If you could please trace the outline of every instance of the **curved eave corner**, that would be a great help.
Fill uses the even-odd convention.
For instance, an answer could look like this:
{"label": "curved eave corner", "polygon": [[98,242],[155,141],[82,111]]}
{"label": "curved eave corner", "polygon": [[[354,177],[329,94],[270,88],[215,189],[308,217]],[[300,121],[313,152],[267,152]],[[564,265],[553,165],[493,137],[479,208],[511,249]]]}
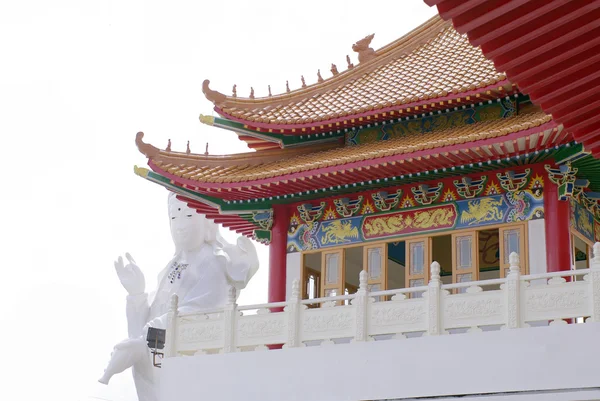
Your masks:
{"label": "curved eave corner", "polygon": [[[197,208],[198,212],[203,212],[217,223],[221,223],[225,227],[251,238],[258,242],[265,244],[269,244],[271,239],[271,233],[273,209],[250,210],[245,208],[242,211],[236,204],[232,204],[219,199],[199,194],[187,188],[176,185],[173,181],[146,168],[135,166],[134,168],[135,174],[164,188],[198,204],[207,205],[207,209],[202,211]],[[215,215],[209,215],[208,208],[214,208]],[[236,221],[232,220],[231,217],[237,217]]]}

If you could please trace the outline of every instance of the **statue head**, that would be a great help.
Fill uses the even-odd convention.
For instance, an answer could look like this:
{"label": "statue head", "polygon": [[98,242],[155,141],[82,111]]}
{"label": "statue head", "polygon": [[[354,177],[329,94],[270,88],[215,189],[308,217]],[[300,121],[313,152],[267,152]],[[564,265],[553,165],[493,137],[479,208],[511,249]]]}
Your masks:
{"label": "statue head", "polygon": [[197,213],[195,209],[189,207],[186,203],[179,200],[174,193],[169,193],[168,207],[169,211],[170,227],[173,241],[177,251],[187,251],[200,248],[205,243],[213,244],[217,241],[218,228],[217,224],[209,220],[202,214]]}

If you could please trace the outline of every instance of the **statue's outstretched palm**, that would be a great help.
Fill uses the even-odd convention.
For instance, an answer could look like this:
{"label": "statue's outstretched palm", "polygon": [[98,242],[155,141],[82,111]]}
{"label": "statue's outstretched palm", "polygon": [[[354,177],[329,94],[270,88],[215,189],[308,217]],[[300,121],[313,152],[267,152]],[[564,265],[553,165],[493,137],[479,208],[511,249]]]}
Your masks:
{"label": "statue's outstretched palm", "polygon": [[141,270],[137,265],[129,253],[126,253],[125,255],[129,263],[124,266],[123,258],[119,257],[117,261],[114,262],[115,269],[121,283],[128,293],[130,295],[136,295],[144,293],[145,289],[145,278]]}

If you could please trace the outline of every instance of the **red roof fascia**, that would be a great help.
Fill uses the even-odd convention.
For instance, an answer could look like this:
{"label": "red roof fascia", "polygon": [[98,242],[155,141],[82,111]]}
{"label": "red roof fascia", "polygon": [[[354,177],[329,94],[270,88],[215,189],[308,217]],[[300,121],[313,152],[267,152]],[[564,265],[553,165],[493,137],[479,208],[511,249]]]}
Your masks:
{"label": "red roof fascia", "polygon": [[528,94],[533,102],[538,104],[580,142],[597,157],[600,153],[600,70],[598,66],[600,59],[600,0],[515,0],[511,1],[487,0],[423,0],[430,6],[436,5],[440,16],[447,20],[451,19],[456,30],[461,33],[466,33],[474,46],[480,46],[484,55],[493,62],[498,70],[506,73],[508,79],[519,87],[522,93]]}

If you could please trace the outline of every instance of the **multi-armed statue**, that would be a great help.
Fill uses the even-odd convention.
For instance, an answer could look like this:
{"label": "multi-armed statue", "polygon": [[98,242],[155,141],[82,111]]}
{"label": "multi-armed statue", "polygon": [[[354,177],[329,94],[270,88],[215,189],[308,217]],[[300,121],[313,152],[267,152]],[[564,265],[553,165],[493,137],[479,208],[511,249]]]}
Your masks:
{"label": "multi-armed statue", "polygon": [[179,300],[179,313],[184,313],[221,307],[226,304],[229,286],[234,286],[238,295],[258,269],[258,257],[253,243],[245,237],[240,237],[235,245],[227,243],[219,233],[217,225],[176,198],[174,194],[169,194],[169,213],[171,233],[175,246],[175,256],[160,273],[158,279],[158,286],[155,292],[149,294],[145,293],[145,277],[130,255],[125,254],[129,263],[125,265],[121,256],[115,263],[115,268],[120,281],[128,293],[126,308],[128,327],[128,338],[116,345],[110,361],[100,382],[106,384],[113,375],[132,367],[138,397],[140,401],[157,401],[157,375],[159,369],[153,368],[152,357],[145,341],[146,335],[149,327],[166,329],[167,315],[171,297],[176,294]]}

